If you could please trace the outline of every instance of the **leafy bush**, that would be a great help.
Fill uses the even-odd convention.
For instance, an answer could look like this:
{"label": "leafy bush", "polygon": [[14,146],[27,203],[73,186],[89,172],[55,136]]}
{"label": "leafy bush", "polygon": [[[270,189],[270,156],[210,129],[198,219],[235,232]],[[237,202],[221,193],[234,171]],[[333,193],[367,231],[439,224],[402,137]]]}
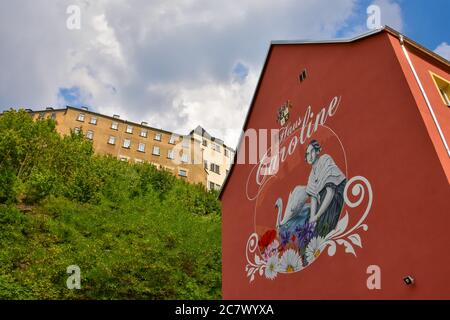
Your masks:
{"label": "leafy bush", "polygon": [[[80,134],[72,134],[62,137],[55,132],[55,123],[51,120],[33,121],[25,111],[9,111],[0,116],[0,299],[218,299],[221,295],[221,228],[220,205],[215,192],[207,192],[202,185],[191,185],[149,164],[131,164],[122,162],[110,156],[94,155],[91,143]],[[81,270],[81,290],[68,290],[66,285],[68,265],[78,265]]]}

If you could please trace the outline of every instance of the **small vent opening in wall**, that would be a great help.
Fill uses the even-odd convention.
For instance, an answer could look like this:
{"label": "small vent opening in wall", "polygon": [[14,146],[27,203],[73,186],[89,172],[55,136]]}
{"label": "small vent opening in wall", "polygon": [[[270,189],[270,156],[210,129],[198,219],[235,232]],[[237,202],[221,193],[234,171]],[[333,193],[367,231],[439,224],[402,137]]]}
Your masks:
{"label": "small vent opening in wall", "polygon": [[302,82],[306,80],[307,74],[306,69],[304,69],[299,75],[299,81]]}

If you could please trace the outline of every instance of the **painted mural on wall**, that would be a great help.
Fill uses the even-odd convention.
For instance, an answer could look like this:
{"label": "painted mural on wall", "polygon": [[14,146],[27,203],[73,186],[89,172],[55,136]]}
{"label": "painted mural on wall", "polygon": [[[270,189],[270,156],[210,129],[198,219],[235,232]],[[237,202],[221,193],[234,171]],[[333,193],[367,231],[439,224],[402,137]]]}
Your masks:
{"label": "painted mural on wall", "polygon": [[292,106],[290,100],[277,110],[277,121],[281,126],[277,143],[271,147],[263,158],[252,170],[248,178],[246,188],[247,198],[255,203],[254,216],[255,231],[248,238],[246,249],[247,264],[245,270],[250,281],[254,280],[256,275],[273,280],[281,273],[299,272],[312,265],[325,252],[330,256],[335,256],[338,247],[342,247],[344,252],[356,255],[355,247],[363,248],[361,231],[368,231],[368,226],[366,222],[372,203],[372,191],[370,183],[365,177],[357,175],[349,178],[346,152],[343,143],[334,130],[327,126],[327,120],[336,115],[342,98],[335,96],[329,104],[314,115],[310,105],[304,114],[294,122],[289,122],[289,113]]}

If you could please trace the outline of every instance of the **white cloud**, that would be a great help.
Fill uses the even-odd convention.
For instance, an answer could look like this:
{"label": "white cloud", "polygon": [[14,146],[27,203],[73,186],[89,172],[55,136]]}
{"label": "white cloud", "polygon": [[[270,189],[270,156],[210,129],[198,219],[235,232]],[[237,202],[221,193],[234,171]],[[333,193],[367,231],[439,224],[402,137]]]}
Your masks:
{"label": "white cloud", "polygon": [[401,6],[394,0],[374,0],[368,4],[359,3],[357,4],[352,16],[348,19],[343,28],[341,29],[343,38],[351,38],[370,31],[367,22],[374,23],[373,16],[374,12],[371,10],[367,14],[367,10],[370,6],[375,5],[379,7],[380,11],[380,27],[387,25],[401,32],[404,30],[404,24]]}
{"label": "white cloud", "polygon": [[380,7],[381,15],[381,24],[390,26],[398,31],[403,31],[403,24],[402,11],[400,5],[394,0],[376,0],[371,3]]}
{"label": "white cloud", "polygon": [[[0,110],[12,106],[42,107],[65,103],[58,96],[59,89],[77,87],[86,103],[102,113],[113,114],[138,122],[146,119],[151,125],[180,133],[186,133],[200,125],[232,146],[236,144],[270,41],[276,39],[331,38],[354,11],[356,0],[325,1],[309,0],[282,0],[275,2],[267,0],[216,1],[200,0],[165,1],[161,0],[110,1],[102,0],[40,1],[38,6],[32,1],[0,2],[0,37],[2,44],[0,55]],[[66,25],[66,7],[77,3],[81,9],[81,30],[67,30]],[[389,1],[376,1],[393,12],[392,19],[398,22],[398,5]],[[239,62],[249,73],[237,80],[234,71]]]}
{"label": "white cloud", "polygon": [[445,59],[450,60],[450,45],[445,42],[442,42],[434,51],[434,52],[440,55],[445,58]]}
{"label": "white cloud", "polygon": [[222,84],[213,83],[205,84],[197,88],[187,89],[181,89],[178,93],[174,101],[175,104],[185,106],[180,114],[188,120],[195,120],[200,125],[207,129],[212,136],[225,137],[227,141],[235,142],[238,140],[243,122],[246,115],[246,106],[248,106],[257,82],[257,76],[256,72],[250,72],[247,76],[245,82],[230,81]]}
{"label": "white cloud", "polygon": [[117,40],[115,36],[114,30],[109,27],[104,14],[92,17],[92,25],[95,31],[97,31],[97,37],[94,39],[93,44],[101,56],[110,56],[118,62],[123,64],[123,58],[120,44]]}

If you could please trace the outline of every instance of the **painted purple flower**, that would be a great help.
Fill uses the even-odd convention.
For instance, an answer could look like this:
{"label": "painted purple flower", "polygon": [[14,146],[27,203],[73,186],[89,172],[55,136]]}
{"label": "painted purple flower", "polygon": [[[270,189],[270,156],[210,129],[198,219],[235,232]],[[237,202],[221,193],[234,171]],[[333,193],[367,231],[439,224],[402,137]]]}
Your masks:
{"label": "painted purple flower", "polygon": [[315,223],[311,223],[307,222],[304,225],[295,227],[295,232],[297,236],[299,249],[300,248],[306,248],[306,247],[312,238],[313,238],[314,232]]}
{"label": "painted purple flower", "polygon": [[280,234],[281,244],[284,248],[290,241],[291,235],[289,231],[287,230],[285,231],[281,231]]}

